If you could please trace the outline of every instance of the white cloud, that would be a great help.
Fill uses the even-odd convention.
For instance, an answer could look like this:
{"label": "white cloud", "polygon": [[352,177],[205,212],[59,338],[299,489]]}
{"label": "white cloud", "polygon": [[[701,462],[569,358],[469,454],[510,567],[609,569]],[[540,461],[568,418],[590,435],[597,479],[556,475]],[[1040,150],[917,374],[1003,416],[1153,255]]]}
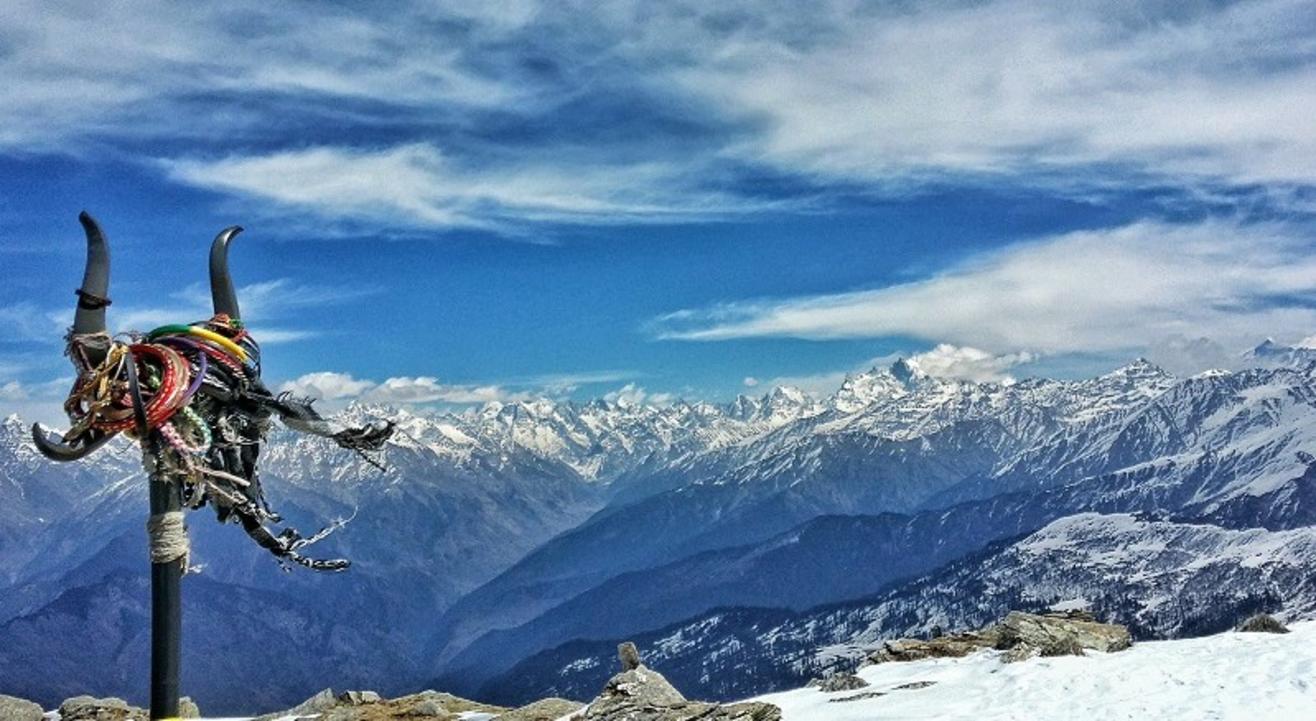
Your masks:
{"label": "white cloud", "polygon": [[635,378],[643,374],[632,370],[600,370],[565,373],[554,373],[538,375],[507,381],[507,384],[512,385],[540,388],[550,395],[563,395],[577,390],[580,386],[619,382]]}
{"label": "white cloud", "polygon": [[940,378],[967,380],[977,382],[1008,382],[1014,379],[1006,371],[1010,368],[1036,360],[1036,356],[1026,352],[997,355],[979,349],[942,343],[928,351],[912,355],[906,360],[912,367],[929,376]]}
{"label": "white cloud", "polygon": [[177,181],[312,211],[324,216],[438,227],[500,227],[511,221],[539,220],[612,223],[711,216],[766,207],[717,191],[700,188],[699,169],[667,161],[620,163],[562,153],[539,159],[524,153],[513,163],[492,166],[452,160],[433,144],[415,143],[379,149],[322,146],[255,156],[236,156],[213,160],[186,159],[166,162],[171,177]]}
{"label": "white cloud", "polygon": [[529,394],[510,391],[497,385],[478,385],[444,384],[436,378],[427,376],[409,377],[392,377],[380,382],[355,378],[349,374],[336,372],[313,372],[281,384],[278,390],[332,402],[337,401],[356,400],[400,405],[442,403],[461,405],[529,399]]}
{"label": "white cloud", "polygon": [[46,381],[29,383],[16,380],[0,382],[0,417],[16,414],[27,421],[38,421],[50,427],[65,427],[68,421],[62,407],[65,398],[73,382],[73,377],[62,377]]}
{"label": "white cloud", "polygon": [[760,383],[759,379],[751,376],[746,376],[742,381],[742,385],[748,388],[752,388],[758,386]]}
{"label": "white cloud", "polygon": [[[0,75],[6,78],[6,101],[0,108],[0,145],[28,150],[70,146],[89,136],[152,137],[164,131],[168,136],[249,138],[260,135],[263,125],[281,122],[274,98],[326,98],[317,110],[326,115],[349,116],[341,101],[379,102],[390,114],[422,108],[453,110],[535,104],[537,99],[515,83],[497,80],[475,70],[455,44],[433,39],[438,14],[467,26],[466,39],[478,46],[488,36],[505,34],[532,20],[533,12],[496,16],[468,13],[460,7],[392,10],[373,20],[357,10],[322,7],[312,13],[279,4],[239,1],[213,6],[186,7],[157,1],[95,5],[15,0],[0,10],[6,52],[0,55]],[[197,96],[213,97],[224,92],[265,98],[254,109],[219,97],[209,104],[194,102]]]}
{"label": "white cloud", "polygon": [[386,403],[413,404],[441,402],[455,404],[480,404],[497,401],[502,402],[529,399],[528,394],[511,392],[495,385],[455,385],[443,384],[433,377],[422,376],[418,377],[391,377],[363,394],[362,400]]}
{"label": "white cloud", "polygon": [[799,298],[735,303],[669,314],[655,321],[661,337],[704,341],[773,336],[821,339],[904,336],[979,348],[991,353],[1014,353],[1022,349],[1036,353],[1107,352],[1146,348],[1174,337],[1209,337],[1227,347],[1244,348],[1266,334],[1298,339],[1316,327],[1316,257],[1310,251],[1310,239],[1283,225],[1243,225],[1219,220],[1186,225],[1145,222],[1114,229],[1077,232],[1020,244],[979,256],[927,279],[878,289]]}
{"label": "white cloud", "polygon": [[[1316,143],[1305,110],[1316,105],[1313,17],[1304,0],[1267,0],[1239,3],[1050,3],[1043,0],[873,4],[844,0],[764,6],[761,1],[571,4],[546,2],[392,4],[386,11],[322,8],[313,14],[291,5],[243,1],[199,7],[160,2],[85,4],[17,0],[0,9],[0,75],[7,79],[0,114],[0,148],[16,153],[160,147],[171,176],[182,182],[322,215],[432,227],[497,226],[509,219],[584,222],[700,217],[763,207],[738,192],[737,170],[768,171],[895,191],[958,179],[1068,185],[1085,191],[1138,177],[1149,182],[1316,183]],[[624,126],[633,119],[608,104],[621,91],[634,94],[633,115],[654,120],[653,133]],[[341,130],[375,140],[370,147],[348,147]],[[616,137],[581,126],[612,120],[617,115]]]}
{"label": "white cloud", "polygon": [[72,308],[64,312],[43,309],[30,302],[22,302],[0,308],[0,324],[4,329],[8,341],[29,342],[42,342],[61,341],[71,322],[73,314]]}
{"label": "white cloud", "polygon": [[634,383],[629,383],[602,396],[604,400],[624,405],[636,406],[645,404],[658,406],[670,404],[676,399],[672,393],[653,393]]}
{"label": "white cloud", "polygon": [[327,400],[336,400],[346,398],[354,398],[377,385],[373,382],[355,379],[351,375],[337,372],[312,372],[282,384],[279,389],[282,392],[290,392],[296,395]]}
{"label": "white cloud", "polygon": [[[1069,184],[1076,178],[1065,169],[1111,163],[1156,176],[1214,177],[1239,182],[1316,182],[1316,143],[1305,108],[1316,107],[1316,69],[1311,58],[1314,17],[1303,0],[1278,0],[1234,4],[1056,3],[1034,0],[923,4],[869,10],[844,0],[800,9],[817,15],[793,33],[768,19],[676,69],[681,86],[761,128],[733,149],[742,156],[825,177],[845,177],[905,186],[957,174],[996,176],[1023,173]],[[667,30],[700,37],[695,27],[709,15],[698,15]]]}
{"label": "white cloud", "polygon": [[[297,284],[285,277],[237,287],[237,293],[244,319],[261,345],[272,345],[302,340],[319,335],[315,331],[268,325],[292,315],[300,308],[352,302],[379,293],[379,288],[359,286],[335,288]],[[108,311],[106,320],[112,332],[145,331],[166,324],[197,321],[212,315],[212,303],[208,286],[193,284],[167,295],[173,302],[154,306],[114,304]],[[62,342],[74,316],[74,302],[70,301],[66,308],[44,309],[27,302],[0,307],[0,320],[10,331],[10,340],[55,344]]]}

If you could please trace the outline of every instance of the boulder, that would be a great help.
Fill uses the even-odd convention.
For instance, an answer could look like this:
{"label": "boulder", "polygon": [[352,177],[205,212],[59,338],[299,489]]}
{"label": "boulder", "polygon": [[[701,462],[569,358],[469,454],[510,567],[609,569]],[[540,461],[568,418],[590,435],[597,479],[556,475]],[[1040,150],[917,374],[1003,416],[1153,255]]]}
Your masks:
{"label": "boulder", "polygon": [[868,661],[875,664],[879,663],[912,661],[930,658],[949,658],[962,657],[983,649],[997,647],[998,637],[993,633],[964,632],[966,633],[950,634],[928,639],[898,639],[883,642],[882,646],[868,657]]}
{"label": "boulder", "polygon": [[379,694],[373,691],[347,691],[342,693],[337,696],[338,701],[342,704],[347,705],[361,705],[371,703],[377,703],[382,700]]}
{"label": "boulder", "polygon": [[1290,632],[1288,628],[1282,623],[1270,615],[1262,613],[1252,616],[1241,623],[1236,630],[1240,632],[1285,634]]}
{"label": "boulder", "polygon": [[[764,703],[739,703],[725,706],[688,700],[659,673],[640,664],[622,672],[610,679],[600,695],[573,718],[593,721],[780,721],[781,713],[779,707]],[[624,643],[618,652],[624,667],[629,660],[638,661],[638,654],[631,655]]]}
{"label": "boulder", "polygon": [[1127,649],[1132,643],[1132,637],[1127,628],[1121,625],[1100,623],[1092,620],[1083,620],[1070,614],[1055,614],[1041,615],[1012,611],[996,626],[999,640],[996,647],[1010,649],[1020,645],[1032,646],[1038,649],[1041,655],[1081,654],[1083,649],[1111,652]]}
{"label": "boulder", "polygon": [[43,721],[44,716],[42,707],[33,702],[19,698],[0,694],[0,718],[9,721]]}
{"label": "boulder", "polygon": [[560,698],[546,698],[512,710],[495,717],[492,721],[555,721],[583,709],[585,705],[579,702]]}
{"label": "boulder", "polygon": [[284,717],[292,717],[311,716],[324,713],[338,705],[339,701],[332,689],[326,688],[296,706],[286,710],[259,716],[253,721],[270,721]]}
{"label": "boulder", "polygon": [[380,708],[386,709],[400,718],[408,718],[407,714],[420,717],[428,715],[441,718],[443,714],[456,716],[465,713],[501,714],[509,710],[506,708],[474,701],[447,693],[427,690],[418,693],[383,701]]}
{"label": "boulder", "polygon": [[838,673],[822,679],[816,679],[808,684],[815,687],[821,691],[827,693],[856,690],[868,687],[869,683],[856,675],[847,673]]}
{"label": "boulder", "polygon": [[641,660],[638,649],[634,643],[628,641],[619,645],[618,649],[622,672],[637,669],[641,664]]}
{"label": "boulder", "polygon": [[1034,614],[1012,611],[1001,622],[981,630],[940,636],[927,639],[901,639],[886,641],[867,658],[869,663],[913,661],[930,658],[961,657],[983,649],[996,649],[1006,651],[1002,658],[1007,662],[1016,662],[1040,656],[1083,655],[1085,649],[1110,652],[1126,649],[1132,644],[1131,634],[1125,626],[1097,622],[1087,611],[1072,611],[1042,614]]}
{"label": "boulder", "polygon": [[59,706],[60,721],[147,721],[148,713],[143,709],[131,706],[125,700],[113,697],[98,698],[82,695],[67,699]]}
{"label": "boulder", "polygon": [[684,703],[686,698],[658,672],[642,666],[620,673],[609,680],[600,697],[591,705],[591,709],[616,706],[655,707],[669,706]]}
{"label": "boulder", "polygon": [[180,719],[199,719],[202,715],[197,704],[189,697],[181,697],[179,704],[179,715]]}

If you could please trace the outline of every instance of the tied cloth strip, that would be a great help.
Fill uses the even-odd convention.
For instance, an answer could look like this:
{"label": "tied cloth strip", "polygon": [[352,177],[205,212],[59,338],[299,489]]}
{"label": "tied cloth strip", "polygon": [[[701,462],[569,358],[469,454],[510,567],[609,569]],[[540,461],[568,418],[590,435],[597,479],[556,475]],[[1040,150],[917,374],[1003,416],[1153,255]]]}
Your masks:
{"label": "tied cloth strip", "polygon": [[[213,506],[220,522],[237,522],[255,542],[281,560],[316,570],[337,571],[350,566],[346,559],[314,559],[300,552],[340,528],[351,519],[339,519],[307,538],[291,527],[273,532],[266,526],[283,520],[268,507],[254,464],[272,417],[277,416],[291,429],[329,438],[382,470],[383,466],[366,453],[381,450],[395,428],[391,422],[350,429],[321,416],[308,400],[270,393],[259,379],[259,347],[239,322],[221,314],[201,323],[158,327],[139,342],[119,342],[105,333],[70,334],[66,351],[80,373],[65,407],[73,426],[63,439],[77,448],[95,448],[120,432],[144,441],[154,436],[163,442],[150,445],[151,465],[165,477],[179,480],[185,507]],[[187,559],[184,524],[169,516],[150,519],[152,559]],[[88,358],[103,358],[94,365]]]}

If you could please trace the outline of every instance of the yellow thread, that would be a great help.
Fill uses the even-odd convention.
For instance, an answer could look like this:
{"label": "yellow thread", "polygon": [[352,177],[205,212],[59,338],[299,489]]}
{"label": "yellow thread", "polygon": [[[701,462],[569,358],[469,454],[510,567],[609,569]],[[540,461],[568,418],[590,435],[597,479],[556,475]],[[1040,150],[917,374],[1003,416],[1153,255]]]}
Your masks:
{"label": "yellow thread", "polygon": [[234,355],[241,361],[245,362],[247,359],[247,354],[241,347],[231,340],[219,334],[204,328],[192,326],[189,329],[189,333],[196,336],[217,344]]}

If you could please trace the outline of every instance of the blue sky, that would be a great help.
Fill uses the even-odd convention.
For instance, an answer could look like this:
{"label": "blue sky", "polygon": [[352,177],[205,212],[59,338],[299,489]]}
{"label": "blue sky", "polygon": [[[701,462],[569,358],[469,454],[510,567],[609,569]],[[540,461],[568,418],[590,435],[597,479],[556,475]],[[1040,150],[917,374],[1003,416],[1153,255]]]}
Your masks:
{"label": "blue sky", "polygon": [[82,241],[75,215],[85,207],[102,221],[114,246],[111,323],[119,331],[205,315],[205,250],[216,231],[235,222],[247,227],[232,254],[247,317],[265,347],[269,382],[330,398],[461,405],[529,396],[724,399],[784,381],[821,392],[848,372],[907,353],[947,376],[1089,375],[1143,354],[1181,373],[1228,364],[1267,335],[1293,343],[1316,335],[1316,132],[1316,11],[1305,1],[1053,3],[1052,2],[400,3],[367,10],[353,4],[233,3],[207,8],[167,3],[7,3],[0,11],[0,330],[0,410],[49,417],[70,373],[59,344],[80,272]]}

